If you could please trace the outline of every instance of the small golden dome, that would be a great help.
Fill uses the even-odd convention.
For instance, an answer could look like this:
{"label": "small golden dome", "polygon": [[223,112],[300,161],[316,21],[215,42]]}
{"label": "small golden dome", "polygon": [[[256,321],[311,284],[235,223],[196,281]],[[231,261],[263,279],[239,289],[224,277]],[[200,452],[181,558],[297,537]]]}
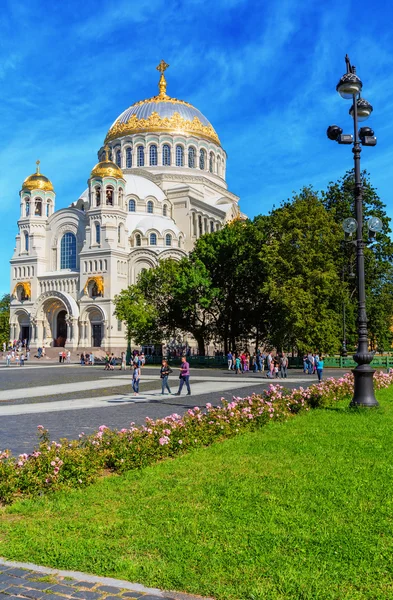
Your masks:
{"label": "small golden dome", "polygon": [[25,179],[22,185],[22,189],[26,190],[26,189],[31,191],[38,189],[45,191],[54,191],[53,185],[49,179],[40,173],[39,164],[40,166],[40,162],[38,159],[36,162],[37,166],[36,169],[36,173],[29,176]]}
{"label": "small golden dome", "polygon": [[123,174],[121,168],[116,165],[115,163],[108,159],[109,151],[109,147],[105,145],[105,159],[96,164],[91,173],[91,178],[96,177],[101,177],[99,178],[108,177],[123,178]]}

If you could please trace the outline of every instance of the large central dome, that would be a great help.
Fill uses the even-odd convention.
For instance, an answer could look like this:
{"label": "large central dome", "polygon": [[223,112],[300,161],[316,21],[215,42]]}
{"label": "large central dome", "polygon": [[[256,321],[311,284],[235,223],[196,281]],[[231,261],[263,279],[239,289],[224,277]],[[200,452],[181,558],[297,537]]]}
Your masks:
{"label": "large central dome", "polygon": [[156,132],[167,132],[193,135],[207,139],[220,145],[219,137],[208,119],[196,108],[187,102],[166,95],[166,82],[164,72],[167,65],[162,61],[157,68],[161,73],[159,84],[160,95],[137,102],[123,112],[115,121],[108,132],[105,142],[109,142],[123,136],[137,133]]}

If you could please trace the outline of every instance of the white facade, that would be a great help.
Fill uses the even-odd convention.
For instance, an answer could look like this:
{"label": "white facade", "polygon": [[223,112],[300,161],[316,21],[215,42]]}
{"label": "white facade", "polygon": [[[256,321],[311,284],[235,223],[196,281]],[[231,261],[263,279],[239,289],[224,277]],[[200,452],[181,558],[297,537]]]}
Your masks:
{"label": "white facade", "polygon": [[55,211],[55,195],[52,183],[38,171],[24,181],[20,194],[20,216],[15,250],[11,262],[11,339],[29,339],[31,348],[65,345],[75,349],[98,347],[106,349],[125,348],[125,326],[114,317],[114,296],[129,285],[135,283],[141,270],[153,267],[163,258],[179,259],[192,249],[197,238],[206,233],[217,230],[226,222],[239,216],[238,197],[228,191],[225,179],[226,155],[212,126],[199,111],[187,103],[166,96],[166,81],[161,73],[159,96],[139,102],[120,115],[107,134],[105,147],[98,151],[99,162],[92,171],[87,188],[70,207]]}

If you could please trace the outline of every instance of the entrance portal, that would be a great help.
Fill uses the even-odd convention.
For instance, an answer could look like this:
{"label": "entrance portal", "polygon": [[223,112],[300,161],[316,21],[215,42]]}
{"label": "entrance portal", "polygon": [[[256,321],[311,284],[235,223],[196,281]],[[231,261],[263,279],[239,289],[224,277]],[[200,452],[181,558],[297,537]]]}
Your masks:
{"label": "entrance portal", "polygon": [[93,347],[101,347],[102,337],[102,328],[101,324],[92,324],[92,329]]}
{"label": "entrance portal", "polygon": [[67,339],[67,326],[65,318],[67,314],[65,310],[61,310],[57,316],[56,338],[54,341],[54,345],[57,347],[64,347]]}
{"label": "entrance portal", "polygon": [[22,325],[21,328],[21,337],[22,343],[25,339],[27,344],[29,343],[30,331],[30,327],[28,326]]}

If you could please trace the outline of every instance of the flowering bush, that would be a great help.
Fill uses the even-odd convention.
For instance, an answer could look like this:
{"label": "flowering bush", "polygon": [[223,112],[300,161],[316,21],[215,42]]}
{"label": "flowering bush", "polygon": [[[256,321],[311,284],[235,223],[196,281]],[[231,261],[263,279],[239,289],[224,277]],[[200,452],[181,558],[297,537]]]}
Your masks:
{"label": "flowering bush", "polygon": [[[88,436],[81,432],[78,440],[70,441],[64,438],[60,442],[50,441],[47,430],[38,425],[39,443],[33,453],[13,457],[8,450],[0,453],[0,502],[8,503],[19,497],[37,495],[52,490],[79,487],[90,483],[105,470],[120,472],[143,467],[168,457],[172,457],[198,447],[211,445],[214,441],[230,438],[246,430],[254,430],[271,421],[291,418],[300,411],[331,405],[350,396],[353,390],[353,374],[347,374],[337,379],[331,378],[307,388],[287,389],[279,385],[271,385],[260,395],[253,394],[245,398],[235,397],[230,403],[223,399],[217,408],[208,403],[204,412],[198,407],[190,409],[182,416],[175,413],[163,419],[153,420],[147,417],[145,426],[137,427],[132,422],[129,428],[113,431],[103,424],[96,433]],[[393,373],[376,372],[374,377],[375,389],[387,387],[393,383]]]}

